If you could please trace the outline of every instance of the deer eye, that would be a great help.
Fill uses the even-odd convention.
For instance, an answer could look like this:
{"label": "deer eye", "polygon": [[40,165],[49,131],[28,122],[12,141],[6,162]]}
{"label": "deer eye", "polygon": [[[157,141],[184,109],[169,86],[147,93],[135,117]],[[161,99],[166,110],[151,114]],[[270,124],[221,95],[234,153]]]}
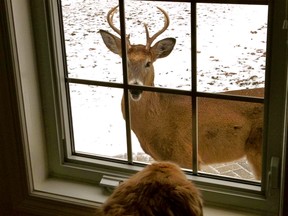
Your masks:
{"label": "deer eye", "polygon": [[151,66],[151,62],[149,60],[145,65],[146,69],[147,68]]}

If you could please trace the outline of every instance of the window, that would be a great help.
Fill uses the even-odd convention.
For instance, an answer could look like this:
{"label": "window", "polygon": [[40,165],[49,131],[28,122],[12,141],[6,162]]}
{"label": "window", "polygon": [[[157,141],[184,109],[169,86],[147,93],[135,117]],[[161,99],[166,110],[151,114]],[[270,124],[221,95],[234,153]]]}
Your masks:
{"label": "window", "polygon": [[[228,101],[233,101],[238,106],[243,103],[251,105],[265,103],[263,163],[263,178],[260,182],[227,177],[211,174],[209,170],[204,172],[198,170],[197,163],[197,154],[193,153],[194,165],[192,174],[191,169],[187,169],[187,175],[196,182],[203,191],[204,198],[208,202],[222,204],[228,203],[234,206],[251,208],[251,209],[276,212],[278,208],[267,203],[276,203],[279,196],[279,187],[277,187],[277,171],[280,167],[282,150],[281,141],[275,138],[275,121],[284,116],[284,109],[279,117],[274,111],[279,107],[284,107],[283,102],[271,96],[275,91],[276,86],[282,84],[286,77],[284,71],[271,64],[274,48],[268,41],[267,60],[264,54],[266,48],[266,33],[258,54],[244,48],[253,59],[262,62],[258,70],[263,74],[256,77],[250,75],[239,81],[239,85],[246,84],[247,79],[263,88],[265,76],[265,100],[251,95],[244,97],[240,95],[220,94],[214,93],[224,89],[208,88],[201,84],[201,80],[207,71],[216,69],[217,73],[210,77],[211,86],[216,85],[222,88],[226,88],[226,84],[221,86],[220,76],[232,76],[240,68],[233,68],[227,63],[234,62],[232,52],[228,62],[223,61],[220,55],[207,55],[213,64],[212,69],[202,63],[205,59],[204,52],[208,52],[214,45],[219,51],[218,44],[213,44],[206,48],[206,40],[200,37],[199,30],[208,31],[203,22],[198,25],[192,20],[201,20],[203,15],[199,11],[209,9],[206,15],[216,13],[222,5],[207,3],[152,2],[127,1],[127,5],[135,3],[157,5],[172,5],[177,15],[176,5],[187,7],[184,11],[192,22],[185,25],[186,20],[178,16],[183,25],[184,33],[179,31],[179,35],[190,39],[182,49],[191,49],[191,55],[183,55],[182,59],[185,75],[183,88],[179,90],[173,81],[165,84],[166,79],[155,81],[156,87],[128,85],[125,74],[123,80],[117,73],[122,70],[121,58],[114,55],[116,63],[99,59],[103,55],[102,51],[97,55],[97,59],[90,58],[90,53],[98,52],[98,45],[90,44],[89,34],[82,34],[81,29],[85,28],[84,21],[79,20],[79,33],[66,27],[75,23],[65,23],[65,16],[73,16],[79,13],[64,12],[78,2],[62,2],[62,6],[52,1],[47,1],[45,7],[47,14],[38,12],[33,15],[34,27],[42,26],[49,34],[35,28],[36,40],[38,51],[38,60],[40,85],[42,92],[46,137],[49,161],[50,175],[83,180],[90,182],[99,183],[104,175],[124,177],[140,169],[147,160],[143,162],[142,158],[133,158],[130,143],[134,151],[134,140],[130,138],[129,123],[122,122],[122,132],[117,131],[123,138],[115,141],[121,145],[119,149],[127,151],[127,159],[108,149],[110,138],[107,134],[107,130],[100,131],[105,127],[116,127],[109,122],[105,125],[106,121],[103,110],[110,108],[119,114],[110,111],[107,116],[111,114],[121,116],[120,110],[121,96],[123,92],[127,101],[129,97],[129,89],[141,90],[145,92],[155,91],[162,95],[173,94],[176,101],[179,96],[190,98],[199,103],[191,102],[191,106],[200,110],[206,107],[205,103],[201,104],[200,100],[214,100],[224,104]],[[264,20],[268,20],[268,11],[271,10],[266,1],[261,2],[255,1],[248,5],[236,4],[224,6],[227,11],[242,7],[246,10],[261,8],[264,12]],[[79,55],[78,51],[83,48],[89,51],[88,56],[82,56],[83,61],[77,67],[76,73],[70,72],[77,63],[72,57]],[[106,144],[106,148],[97,148],[94,152],[90,150],[90,146],[81,146],[88,142]],[[106,72],[113,71],[101,80],[94,74],[93,65],[96,71]],[[77,44],[71,46],[72,38],[67,37],[67,32],[87,47],[84,48]],[[201,133],[201,119],[198,113],[198,119],[191,120],[191,125],[198,125],[198,132]],[[118,107],[109,107],[112,97],[119,97]],[[158,74],[168,58],[173,62],[178,59],[169,57],[161,60],[163,65],[155,70]],[[88,115],[98,104],[102,105],[92,116]],[[96,12],[93,8],[89,9],[88,21]],[[100,36],[97,30],[88,28],[87,32]],[[127,13],[120,0],[120,10],[122,15]],[[105,17],[107,7],[104,3],[105,10],[96,17]],[[32,9],[43,2],[32,2]],[[109,58],[113,56],[108,50],[104,57]],[[191,116],[197,114],[196,109],[191,109]],[[101,98],[107,99],[107,105],[103,104]],[[284,126],[277,126],[283,134]],[[236,44],[235,51],[243,44]],[[88,43],[80,41],[88,37]],[[275,74],[271,73],[272,69],[280,72]],[[101,119],[105,120],[100,122],[99,126],[94,126]],[[97,128],[100,133],[95,133],[93,127]],[[245,66],[246,72],[253,69]],[[271,145],[276,140],[279,146]],[[264,76],[263,66],[268,73]],[[171,33],[167,32],[166,37],[171,37]],[[224,31],[215,27],[214,31]],[[43,40],[37,41],[39,34]],[[272,180],[268,181],[268,171]],[[125,112],[133,111],[126,107]],[[177,37],[178,29],[173,34]],[[198,146],[193,142],[193,149]],[[79,12],[84,5],[80,4]],[[251,35],[259,34],[252,31]],[[107,65],[101,65],[97,68],[104,61]],[[203,45],[203,50],[197,49]],[[127,61],[124,55],[122,61]],[[177,74],[172,80],[177,80]],[[79,97],[80,93],[86,97]],[[213,137],[213,130],[209,133]],[[280,140],[282,134],[278,132]],[[224,66],[217,69],[220,64]],[[234,129],[239,129],[237,124]],[[273,186],[268,189],[269,184]],[[95,7],[91,2],[91,7]],[[99,100],[95,97],[96,93]]]}
{"label": "window", "polygon": [[[73,3],[63,0],[62,10],[67,66],[65,77],[70,112],[71,123],[70,128],[73,132],[71,140],[72,155],[86,155],[128,160],[129,163],[140,161],[145,162],[151,160],[150,154],[157,159],[175,160],[185,168],[192,168],[192,150],[197,148],[191,132],[193,121],[190,116],[199,116],[199,124],[195,118],[195,125],[198,129],[200,160],[204,163],[233,161],[244,157],[243,151],[249,124],[258,124],[261,130],[263,126],[263,103],[264,91],[254,90],[233,92],[237,96],[241,95],[258,97],[253,105],[250,98],[242,99],[248,103],[231,101],[230,99],[241,100],[240,98],[222,95],[221,102],[211,98],[220,97],[211,93],[243,89],[263,88],[265,80],[266,48],[268,11],[268,5],[256,5],[197,3],[194,8],[187,2],[173,2],[165,3],[146,1],[126,1],[125,6],[125,15],[129,19],[125,23],[130,35],[129,44],[144,44],[145,38],[143,22],[147,22],[151,33],[159,30],[164,23],[163,14],[156,6],[167,8],[171,25],[165,29],[164,36],[160,36],[153,43],[170,36],[178,39],[170,56],[155,61],[155,79],[143,84],[159,88],[150,91],[162,91],[156,93],[161,99],[158,104],[145,88],[139,103],[131,97],[134,86],[125,86],[125,69],[121,72],[123,67],[120,56],[114,55],[109,48],[110,36],[98,31],[110,29],[105,14],[119,2],[115,1],[105,4],[98,2]],[[237,118],[241,113],[234,113],[232,106],[252,107],[247,112],[258,112],[253,109],[261,109],[257,115],[257,123],[252,120],[244,122],[244,117],[223,123],[226,115],[235,115],[230,118]],[[133,52],[141,58],[147,58],[134,64],[128,56],[128,84],[131,84],[133,79],[145,82],[131,68],[141,70],[148,58],[139,53]],[[122,94],[128,89],[129,93],[128,99],[123,96],[123,100],[129,100],[131,121],[125,125],[120,107]],[[148,109],[141,100],[157,107],[159,114],[149,116]],[[116,15],[110,24],[120,30],[119,17],[115,10],[111,16]],[[164,149],[177,144],[179,142],[180,147],[171,148],[171,152],[164,153]],[[231,165],[239,167],[237,171],[240,175],[242,163],[249,167],[246,162]],[[151,64],[150,69],[143,69],[141,76],[145,73],[153,73]],[[146,146],[145,142],[153,142],[161,147]],[[262,134],[255,130],[256,138],[260,143]],[[251,169],[241,176],[252,178]],[[147,133],[151,133],[158,131],[149,140]],[[138,139],[148,154],[142,152]],[[206,167],[206,173],[216,168],[215,167]],[[130,111],[122,103],[122,111]],[[177,148],[186,150],[177,155]],[[216,156],[212,160],[209,151]],[[224,165],[217,170],[223,169],[230,165]],[[258,152],[260,156],[261,148],[259,143]],[[216,115],[214,122],[208,122]],[[229,174],[238,175],[234,172],[225,172]],[[164,130],[161,125],[169,125]],[[225,127],[233,127],[230,132]],[[239,141],[231,140],[238,136]],[[198,166],[193,167],[196,174]],[[165,106],[169,106],[169,111],[165,110]],[[186,161],[180,161],[182,155]],[[251,17],[256,13],[257,19]],[[221,108],[213,110],[216,105]],[[224,112],[221,118],[220,109]],[[135,14],[136,9],[142,10]],[[219,124],[225,124],[222,129]],[[205,148],[203,143],[209,143]],[[192,109],[192,102],[196,109]],[[207,110],[202,106],[209,106]],[[153,137],[160,137],[156,141]],[[234,141],[234,150],[231,145]],[[224,155],[231,156],[225,159]],[[173,61],[171,65],[166,62]],[[225,153],[225,149],[231,154]],[[130,132],[133,136],[131,141]]]}

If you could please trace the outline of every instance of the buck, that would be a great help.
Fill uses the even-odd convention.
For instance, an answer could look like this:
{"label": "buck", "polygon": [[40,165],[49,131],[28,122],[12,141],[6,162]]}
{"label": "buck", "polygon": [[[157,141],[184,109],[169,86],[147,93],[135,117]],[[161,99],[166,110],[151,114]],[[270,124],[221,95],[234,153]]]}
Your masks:
{"label": "buck", "polygon": [[[261,103],[242,102],[233,100],[224,100],[200,97],[198,101],[198,158],[199,164],[209,164],[233,161],[246,157],[253,170],[254,174],[257,179],[261,178],[263,107]],[[191,97],[187,96],[130,89],[131,128],[136,135],[144,151],[157,161],[172,161],[184,168],[192,168],[192,118]],[[128,81],[130,85],[137,85],[154,86],[154,71],[153,64],[157,59],[166,57],[170,54],[174,47],[176,40],[173,38],[167,38],[160,40],[153,45],[154,40],[167,29],[169,25],[169,18],[167,13],[163,9],[157,8],[163,13],[165,20],[164,27],[151,37],[149,36],[148,26],[144,24],[147,40],[146,45],[132,45],[129,40],[129,36],[126,36]],[[104,30],[99,30],[105,44],[110,51],[121,56],[121,39],[118,37]],[[232,94],[248,96],[263,97],[264,92],[263,89],[249,89],[226,92],[224,94]],[[108,22],[111,28],[121,36],[120,30],[113,25],[113,16],[117,8],[115,7],[108,12],[107,17]],[[124,97],[122,97],[121,107],[124,119],[126,119],[124,105]]]}

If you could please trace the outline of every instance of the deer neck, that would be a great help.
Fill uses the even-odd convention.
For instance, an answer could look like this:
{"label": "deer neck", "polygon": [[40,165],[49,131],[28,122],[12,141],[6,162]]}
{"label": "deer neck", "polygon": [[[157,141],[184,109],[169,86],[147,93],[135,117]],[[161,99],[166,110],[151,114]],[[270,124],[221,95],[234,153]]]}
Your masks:
{"label": "deer neck", "polygon": [[[150,148],[149,144],[152,139],[153,141],[153,134],[151,130],[152,129],[151,124],[157,127],[156,124],[162,122],[160,121],[162,109],[161,102],[161,97],[159,93],[153,92],[143,91],[140,101],[134,101],[129,98],[130,107],[130,111],[131,129],[136,135],[144,151],[144,152],[152,154],[152,150]],[[124,98],[123,96],[121,105],[122,109],[123,118],[126,120],[124,105]],[[152,157],[155,155],[151,155]]]}
{"label": "deer neck", "polygon": [[[160,109],[160,98],[158,93],[154,92],[143,91],[141,98],[139,101],[136,101],[132,100],[129,96],[130,112],[131,117],[138,115],[140,119],[140,115],[141,116],[149,114],[149,110],[150,111],[157,109]],[[126,119],[125,114],[125,110],[124,95],[123,95],[121,103],[123,118]],[[132,120],[136,118],[131,118]]]}

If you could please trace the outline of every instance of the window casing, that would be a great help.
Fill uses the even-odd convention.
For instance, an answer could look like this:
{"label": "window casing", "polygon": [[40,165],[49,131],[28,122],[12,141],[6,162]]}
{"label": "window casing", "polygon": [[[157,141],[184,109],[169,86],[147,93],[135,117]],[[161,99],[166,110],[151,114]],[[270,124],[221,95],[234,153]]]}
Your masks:
{"label": "window casing", "polygon": [[[36,40],[36,45],[43,53],[38,56],[39,68],[41,68],[39,77],[42,90],[42,102],[44,109],[44,117],[47,127],[46,137],[48,148],[50,175],[71,178],[75,178],[90,182],[99,183],[103,175],[119,176],[124,178],[132,173],[141,169],[141,166],[134,166],[127,163],[122,163],[111,160],[104,160],[86,157],[76,154],[66,145],[71,142],[71,138],[69,129],[70,125],[69,118],[69,110],[67,106],[67,100],[70,100],[65,93],[65,76],[63,71],[65,67],[64,52],[63,42],[61,38],[61,24],[57,21],[61,18],[58,13],[58,5],[51,1],[47,1],[43,6],[42,3],[33,2],[32,5],[45,8],[47,17],[36,13],[32,16],[39,17],[43,19],[33,19],[35,26],[43,26],[49,31],[48,35],[44,33],[40,38],[45,38],[50,42],[46,44]],[[267,101],[266,107],[266,118],[265,122],[267,126],[265,136],[265,142],[267,146],[267,153],[263,161],[268,161],[264,166],[262,184],[262,188],[256,185],[248,185],[235,182],[224,182],[221,180],[207,178],[199,176],[190,176],[199,186],[203,191],[204,198],[209,202],[215,202],[220,199],[220,204],[228,203],[232,205],[243,207],[247,206],[256,209],[263,209],[274,211],[271,205],[266,205],[273,199],[272,203],[277,202],[277,194],[279,190],[275,188],[273,195],[268,196],[267,192],[268,188],[268,179],[266,178],[269,167],[271,155],[280,158],[282,150],[280,146],[276,149],[268,144],[274,142],[273,136],[269,136],[276,131],[270,132],[274,120],[272,110],[277,109],[270,104],[276,104],[283,108],[283,102],[271,97],[272,93],[278,91],[273,88],[279,79],[282,83],[286,75],[278,73],[279,77],[269,74],[269,79],[266,80],[266,93],[265,97]],[[273,43],[268,49],[271,53],[267,63],[268,71],[272,69]],[[196,9],[194,3],[192,3],[192,11]],[[43,62],[45,55],[49,61]],[[35,30],[37,36],[42,32]],[[192,94],[195,97],[202,95]],[[271,147],[272,151],[268,151]],[[204,94],[201,96],[208,96]],[[239,194],[244,196],[238,196]]]}

